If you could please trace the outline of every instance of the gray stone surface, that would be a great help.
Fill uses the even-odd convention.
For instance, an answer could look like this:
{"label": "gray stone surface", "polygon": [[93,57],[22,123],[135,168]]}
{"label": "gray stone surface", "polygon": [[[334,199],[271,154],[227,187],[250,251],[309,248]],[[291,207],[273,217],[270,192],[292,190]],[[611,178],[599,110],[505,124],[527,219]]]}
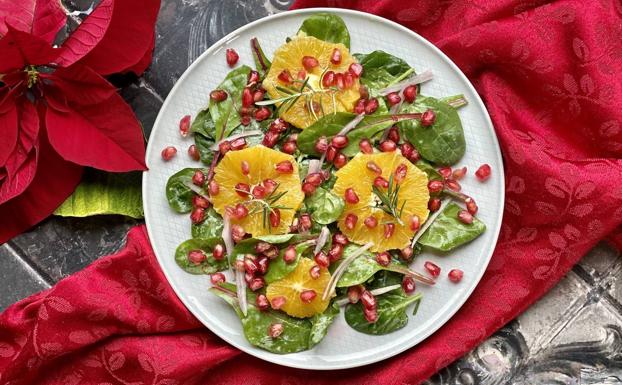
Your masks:
{"label": "gray stone surface", "polygon": [[[449,385],[492,384],[622,384],[622,262],[617,251],[603,243],[597,246],[549,293],[526,312],[461,359],[442,371],[426,383]],[[133,108],[148,134],[163,99],[181,74],[198,55],[227,33],[257,18],[287,9],[292,0],[163,0],[157,27],[157,43],[152,66],[142,79],[123,77],[114,81],[122,88],[121,93]],[[48,287],[64,277],[83,268],[99,257],[117,251],[124,243],[127,230],[138,221],[113,216],[86,218],[51,218],[5,245],[0,246],[0,311],[11,303]],[[92,4],[92,0],[65,0],[65,5],[71,10],[85,11]],[[76,23],[82,15],[78,12],[72,16]]]}

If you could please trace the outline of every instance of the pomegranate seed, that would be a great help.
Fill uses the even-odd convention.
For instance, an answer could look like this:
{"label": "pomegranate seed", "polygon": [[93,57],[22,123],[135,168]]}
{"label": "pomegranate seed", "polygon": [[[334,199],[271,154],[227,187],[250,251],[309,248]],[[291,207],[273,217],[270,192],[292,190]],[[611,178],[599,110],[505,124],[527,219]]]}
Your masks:
{"label": "pomegranate seed", "polygon": [[441,268],[437,265],[430,261],[426,261],[424,264],[424,267],[432,277],[437,277],[439,276],[441,272]]}
{"label": "pomegranate seed", "polygon": [[247,85],[251,86],[259,82],[260,81],[260,77],[258,72],[254,70],[251,70],[248,75],[247,78]]}
{"label": "pomegranate seed", "polygon": [[254,278],[254,275],[247,273],[245,273],[244,276],[245,282],[246,282],[248,286]]}
{"label": "pomegranate seed", "polygon": [[276,310],[279,310],[286,302],[286,298],[283,296],[275,296],[277,297],[273,297],[271,301],[271,307]]}
{"label": "pomegranate seed", "polygon": [[361,151],[362,152],[366,154],[372,154],[373,152],[373,148],[371,142],[367,139],[362,139],[359,143],[359,148]]}
{"label": "pomegranate seed", "polygon": [[250,274],[255,274],[258,270],[258,266],[253,258],[255,256],[251,254],[247,254],[244,259],[244,267],[246,272]]}
{"label": "pomegranate seed", "polygon": [[335,48],[332,53],[330,59],[331,63],[337,65],[341,63],[342,58],[341,51],[337,48]]}
{"label": "pomegranate seed", "polygon": [[265,286],[265,282],[263,278],[261,277],[256,277],[258,278],[254,278],[249,284],[249,288],[253,291],[256,291],[264,287]]}
{"label": "pomegranate seed", "polygon": [[299,70],[297,74],[297,78],[298,80],[302,80],[306,79],[307,75],[307,72],[304,70]]}
{"label": "pomegranate seed", "polygon": [[397,167],[394,174],[395,178],[396,183],[400,183],[406,178],[408,170],[406,165],[402,163],[397,166]]}
{"label": "pomegranate seed", "polygon": [[333,162],[338,153],[338,151],[335,147],[331,146],[328,146],[326,152],[326,161],[331,162]]}
{"label": "pomegranate seed", "polygon": [[314,147],[316,152],[322,154],[326,152],[329,146],[328,143],[326,136],[321,136],[315,143]]}
{"label": "pomegranate seed", "polygon": [[302,60],[302,64],[304,68],[308,71],[309,71],[318,66],[319,66],[319,62],[315,57],[311,56],[303,56]]}
{"label": "pomegranate seed", "polygon": [[217,89],[210,92],[210,99],[214,102],[218,103],[223,101],[227,99],[228,95],[226,91]]}
{"label": "pomegranate seed", "polygon": [[375,98],[371,98],[366,101],[364,110],[366,115],[372,114],[377,110],[379,106],[379,101]]}
{"label": "pomegranate seed", "polygon": [[206,260],[206,256],[203,252],[202,250],[192,250],[190,251],[189,251],[187,256],[189,261],[197,266]]}
{"label": "pomegranate seed", "polygon": [[448,179],[450,178],[452,174],[452,170],[451,167],[443,167],[438,169],[439,175],[440,173],[443,178],[444,179]]}
{"label": "pomegranate seed", "polygon": [[348,144],[349,141],[347,136],[345,135],[337,135],[333,137],[331,141],[331,145],[336,148],[339,149],[345,148]]}
{"label": "pomegranate seed", "polygon": [[248,107],[252,106],[254,101],[253,97],[253,93],[249,87],[245,87],[243,90],[242,95],[242,106],[244,107]]}
{"label": "pomegranate seed", "polygon": [[402,282],[402,287],[405,293],[409,294],[415,291],[416,287],[416,286],[415,282],[413,278],[409,276],[405,276]]}
{"label": "pomegranate seed", "polygon": [[279,255],[279,250],[276,246],[272,246],[267,250],[262,253],[267,257],[272,260],[277,258]]}
{"label": "pomegranate seed", "polygon": [[459,220],[461,222],[465,224],[472,224],[473,222],[473,216],[466,210],[462,210],[458,212],[457,217]]}
{"label": "pomegranate seed", "polygon": [[272,227],[278,227],[280,224],[281,219],[280,210],[275,208],[275,209],[272,210],[269,215],[269,220]]}
{"label": "pomegranate seed", "polygon": [[200,160],[200,153],[196,145],[193,144],[189,146],[188,150],[188,154],[190,157],[192,159],[196,161]]}
{"label": "pomegranate seed", "polygon": [[364,315],[366,319],[369,323],[374,323],[377,321],[378,317],[377,309],[375,308],[370,309],[364,308],[363,311]]}
{"label": "pomegranate seed", "polygon": [[225,140],[226,141],[222,141],[219,145],[219,152],[222,154],[220,155],[225,155],[227,152],[231,150],[231,144],[230,142]]}
{"label": "pomegranate seed", "polygon": [[304,194],[307,195],[311,195],[315,192],[317,187],[314,185],[308,182],[304,182],[301,188]]}
{"label": "pomegranate seed", "polygon": [[219,187],[218,183],[214,180],[212,179],[208,184],[208,191],[210,196],[214,196],[218,195],[219,191]]}
{"label": "pomegranate seed", "polygon": [[205,217],[205,209],[200,207],[197,207],[192,210],[191,215],[191,220],[193,224],[198,224],[204,221]]}
{"label": "pomegranate seed", "polygon": [[246,217],[247,216],[249,211],[248,210],[244,204],[240,203],[239,203],[235,205],[234,218],[238,219],[242,219]]}
{"label": "pomegranate seed", "polygon": [[197,195],[194,195],[192,199],[192,203],[193,207],[197,207],[204,208],[204,209],[209,208],[210,202],[205,198],[201,196]]}
{"label": "pomegranate seed", "polygon": [[399,92],[393,92],[386,95],[386,97],[387,101],[390,106],[393,106],[401,102],[401,98],[398,93]]}
{"label": "pomegranate seed", "polygon": [[231,150],[237,151],[242,149],[246,147],[246,142],[245,138],[237,138],[230,142],[231,148]]}
{"label": "pomegranate seed", "polygon": [[269,262],[270,260],[267,256],[263,255],[262,255],[257,259],[258,271],[261,275],[266,273],[269,266]]}
{"label": "pomegranate seed", "polygon": [[213,285],[217,285],[226,281],[226,278],[224,274],[220,272],[218,272],[211,275],[210,280]]}
{"label": "pomegranate seed", "polygon": [[347,161],[347,157],[342,153],[338,153],[335,157],[334,161],[333,162],[334,166],[338,168],[339,169],[346,165],[348,160]]}
{"label": "pomegranate seed", "polygon": [[278,173],[285,174],[289,174],[293,173],[293,167],[292,163],[288,160],[285,160],[276,164],[275,169]]}
{"label": "pomegranate seed", "polygon": [[363,290],[361,285],[355,285],[357,286],[352,286],[348,288],[347,292],[347,296],[350,303],[354,304],[358,302],[361,296],[362,290]]}
{"label": "pomegranate seed", "polygon": [[410,143],[408,142],[404,142],[400,147],[401,154],[406,158],[408,159],[411,157],[414,150],[414,146]]}
{"label": "pomegranate seed", "polygon": [[351,63],[348,69],[349,73],[356,78],[358,78],[362,75],[363,71],[363,67],[361,64],[357,63]]}
{"label": "pomegranate seed", "polygon": [[385,251],[386,252],[377,253],[376,256],[376,260],[378,264],[385,267],[389,265],[391,261],[391,257],[389,253]]}
{"label": "pomegranate seed", "polygon": [[319,267],[326,268],[328,268],[330,264],[330,260],[328,256],[325,252],[321,251],[319,251],[316,255],[315,253],[314,259],[316,263]]}
{"label": "pomegranate seed", "polygon": [[290,154],[294,154],[297,149],[297,145],[296,142],[292,141],[287,141],[282,145],[281,150],[286,153],[292,155]]}
{"label": "pomegranate seed", "polygon": [[265,95],[265,91],[263,90],[256,90],[253,94],[253,100],[254,102],[258,102],[263,100]]}
{"label": "pomegranate seed", "polygon": [[389,239],[393,234],[395,230],[395,224],[393,223],[386,223],[384,226],[384,234],[383,234],[385,239]]}
{"label": "pomegranate seed", "polygon": [[359,202],[359,198],[354,189],[352,188],[348,188],[345,190],[344,197],[346,201],[347,202],[351,204],[355,204]]}
{"label": "pomegranate seed", "polygon": [[266,309],[267,311],[270,306],[269,302],[267,298],[264,294],[260,294],[256,296],[256,299],[255,303],[257,307],[260,311],[265,311]]}
{"label": "pomegranate seed", "polygon": [[335,233],[332,238],[333,243],[339,244],[343,246],[347,245],[349,241],[347,237],[347,236],[342,233]]}
{"label": "pomegranate seed", "polygon": [[373,216],[368,216],[364,221],[365,226],[371,229],[376,227],[378,223],[377,219]]}
{"label": "pomegranate seed", "polygon": [[229,67],[233,67],[238,61],[239,60],[239,56],[237,52],[233,49],[227,49],[226,52],[226,61],[229,66]]}
{"label": "pomegranate seed", "polygon": [[255,248],[256,253],[261,254],[262,254],[271,248],[272,246],[271,244],[263,241],[259,241],[261,242],[256,243]]}
{"label": "pomegranate seed", "polygon": [[246,127],[247,126],[251,123],[251,117],[247,115],[243,116],[242,116],[240,120],[241,124]]}
{"label": "pomegranate seed", "polygon": [[409,226],[410,230],[415,231],[415,232],[419,230],[420,226],[420,218],[416,215],[412,215],[410,221]]}
{"label": "pomegranate seed", "polygon": [[231,226],[231,232],[232,238],[235,243],[237,243],[244,239],[246,233],[243,227],[239,225],[235,224]]}
{"label": "pomegranate seed", "polygon": [[212,251],[212,255],[215,260],[219,261],[223,259],[224,259],[225,254],[224,253],[224,246],[220,244],[216,244],[213,249]]}
{"label": "pomegranate seed", "polygon": [[354,84],[354,78],[352,74],[348,72],[343,75],[344,77],[344,85],[346,89],[351,88]]}
{"label": "pomegranate seed", "polygon": [[467,171],[467,167],[461,167],[463,168],[456,169],[454,170],[452,175],[454,180],[460,180],[466,175]]}
{"label": "pomegranate seed", "polygon": [[430,193],[438,193],[442,191],[444,187],[444,183],[442,181],[436,180],[430,180],[428,184],[428,189]]}
{"label": "pomegranate seed", "polygon": [[428,208],[431,212],[435,212],[438,211],[441,205],[441,200],[438,198],[432,198],[428,203]]}
{"label": "pomegranate seed", "polygon": [[448,276],[451,282],[457,283],[461,281],[463,277],[464,274],[462,270],[458,269],[453,269],[449,271]]}
{"label": "pomegranate seed", "polygon": [[391,152],[396,150],[397,146],[395,142],[389,139],[382,141],[379,146],[380,150],[383,152]]}
{"label": "pomegranate seed", "polygon": [[350,213],[346,215],[344,222],[347,229],[352,230],[353,230],[356,225],[358,218],[355,214]]}
{"label": "pomegranate seed", "polygon": [[321,270],[320,266],[316,265],[315,265],[310,268],[309,273],[312,279],[317,279],[319,278],[321,274]]}
{"label": "pomegranate seed", "polygon": [[297,257],[297,253],[295,248],[293,245],[289,245],[285,250],[283,254],[283,260],[286,264],[290,264],[294,262],[295,261]]}
{"label": "pomegranate seed", "polygon": [[301,301],[305,303],[310,303],[315,299],[317,295],[315,291],[313,290],[305,290],[301,292],[300,297]]}
{"label": "pomegranate seed", "polygon": [[321,173],[317,172],[318,173],[313,173],[309,174],[305,177],[305,181],[317,187],[320,186],[323,180]]}
{"label": "pomegranate seed", "polygon": [[415,101],[417,94],[417,89],[415,85],[411,85],[411,86],[406,87],[403,92],[403,94],[405,101],[409,103],[413,103]]}
{"label": "pomegranate seed", "polygon": [[414,253],[414,249],[412,247],[408,246],[407,246],[400,250],[400,254],[403,260],[406,261],[410,261],[412,258]]}
{"label": "pomegranate seed", "polygon": [[290,84],[293,80],[293,79],[289,70],[285,69],[281,71],[277,77],[280,81],[286,84]]}
{"label": "pomegranate seed", "polygon": [[371,292],[367,290],[363,290],[360,297],[360,300],[362,304],[365,309],[372,309],[376,308],[377,304],[377,302],[375,297]]}
{"label": "pomegranate seed", "polygon": [[459,191],[461,190],[461,186],[457,181],[450,179],[448,180],[446,180],[446,187],[454,191]]}
{"label": "pomegranate seed", "polygon": [[435,112],[432,110],[428,109],[422,114],[421,119],[421,123],[424,127],[428,127],[434,124],[436,116]]}
{"label": "pomegranate seed", "polygon": [[356,103],[353,110],[355,113],[359,115],[364,113],[365,111],[365,107],[367,99],[361,98],[356,102]]}
{"label": "pomegranate seed", "polygon": [[235,186],[235,190],[237,194],[241,197],[246,198],[250,193],[250,187],[248,184],[244,183],[237,183]]}
{"label": "pomegranate seed", "polygon": [[182,137],[187,137],[189,131],[191,118],[190,115],[186,115],[180,120],[179,127],[180,133]]}
{"label": "pomegranate seed", "polygon": [[269,108],[265,107],[261,107],[255,111],[254,116],[256,121],[262,121],[270,117],[271,116],[271,112]]}
{"label": "pomegranate seed", "polygon": [[330,262],[335,262],[340,259],[343,254],[344,247],[340,244],[333,244],[330,249],[328,253],[328,255]]}
{"label": "pomegranate seed", "polygon": [[335,73],[332,71],[327,71],[322,78],[322,86],[325,88],[330,88],[333,84],[335,80]]}
{"label": "pomegranate seed", "polygon": [[335,84],[339,90],[343,90],[345,87],[345,82],[344,75],[341,73],[336,73],[335,76]]}
{"label": "pomegranate seed", "polygon": [[392,126],[389,130],[388,133],[387,138],[391,140],[397,144],[400,140],[400,137],[398,129],[396,126]]}
{"label": "pomegranate seed", "polygon": [[491,167],[487,164],[483,164],[476,170],[475,174],[478,180],[483,182],[489,178],[491,174]]}
{"label": "pomegranate seed", "polygon": [[310,215],[305,213],[300,216],[299,221],[299,229],[304,232],[304,231],[308,231],[312,226],[311,216]]}
{"label": "pomegranate seed", "polygon": [[248,161],[244,160],[241,163],[241,171],[243,175],[248,175],[250,171],[250,165]]}
{"label": "pomegranate seed", "polygon": [[360,98],[364,99],[368,99],[369,97],[369,92],[366,86],[362,84],[360,84],[359,89]]}
{"label": "pomegranate seed", "polygon": [[279,133],[272,131],[267,131],[264,136],[262,140],[262,144],[267,147],[272,148],[275,146],[279,138]]}
{"label": "pomegranate seed", "polygon": [[289,126],[289,124],[282,119],[278,118],[269,124],[269,131],[272,131],[277,133],[281,133],[285,131],[286,131]]}
{"label": "pomegranate seed", "polygon": [[163,160],[168,161],[172,159],[176,154],[177,153],[177,149],[176,148],[172,146],[168,146],[162,150],[161,155],[163,159]]}
{"label": "pomegranate seed", "polygon": [[379,175],[383,172],[382,171],[380,167],[374,162],[372,161],[368,161],[366,165],[367,169]]}
{"label": "pomegranate seed", "polygon": [[274,323],[269,326],[268,334],[272,339],[277,338],[282,334],[284,330],[284,326],[280,323]]}
{"label": "pomegranate seed", "polygon": [[389,183],[386,179],[381,176],[377,176],[374,180],[373,185],[379,188],[388,188],[389,184]]}
{"label": "pomegranate seed", "polygon": [[466,206],[468,211],[471,215],[475,215],[478,211],[478,207],[476,203],[473,199],[469,197],[465,201]]}

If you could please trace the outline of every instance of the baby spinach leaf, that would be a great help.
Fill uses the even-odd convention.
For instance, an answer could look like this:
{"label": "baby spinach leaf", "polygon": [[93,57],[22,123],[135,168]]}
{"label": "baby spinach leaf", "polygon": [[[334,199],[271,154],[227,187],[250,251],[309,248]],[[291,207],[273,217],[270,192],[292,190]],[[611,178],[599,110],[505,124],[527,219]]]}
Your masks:
{"label": "baby spinach leaf", "polygon": [[235,128],[240,125],[240,117],[236,110],[235,106],[240,104],[241,96],[243,90],[247,83],[247,78],[250,71],[250,67],[244,65],[229,72],[222,83],[216,88],[227,92],[228,96],[226,100],[219,102],[210,101],[209,106],[209,111],[215,125],[215,135],[214,139],[219,140],[230,135]]}
{"label": "baby spinach leaf", "polygon": [[411,304],[420,300],[422,296],[419,294],[408,296],[401,291],[395,290],[379,296],[377,296],[377,306],[378,318],[376,322],[370,323],[365,319],[362,304],[359,302],[355,304],[348,304],[345,310],[345,317],[346,321],[353,329],[366,334],[378,335],[387,334],[402,328],[408,323],[408,317],[406,313],[406,308]]}
{"label": "baby spinach leaf", "polygon": [[207,137],[199,133],[195,133],[194,137],[195,143],[200,155],[200,160],[205,164],[209,164],[212,162],[215,152],[209,148],[215,143],[213,139]]}
{"label": "baby spinach leaf", "polygon": [[[338,281],[336,287],[347,287],[363,283],[367,281],[378,272],[384,270],[400,269],[403,270],[403,266],[395,262],[391,262],[388,266],[385,267],[377,263],[374,256],[371,252],[365,252],[351,262],[346,269]],[[343,257],[339,260],[341,261],[345,260],[348,256],[361,247],[350,243],[349,245],[344,248]],[[336,269],[340,262],[333,265]]]}
{"label": "baby spinach leaf", "polygon": [[365,70],[360,80],[362,84],[363,84],[367,87],[368,91],[372,96],[376,96],[380,90],[386,88],[388,85],[393,83],[397,77],[392,75],[387,71],[383,68],[371,68],[366,70]]}
{"label": "baby spinach leaf", "polygon": [[305,203],[308,211],[311,215],[311,218],[317,223],[325,225],[336,221],[340,216],[345,206],[344,199],[321,187],[318,187],[314,193],[314,194],[306,198]]}
{"label": "baby spinach leaf", "polygon": [[[188,186],[188,184],[192,183],[192,177],[196,169],[194,168],[185,168],[170,177],[166,186],[166,194],[169,205],[174,210],[179,213],[186,213],[192,211],[192,198],[194,193]],[[203,169],[206,174],[207,170]]]}
{"label": "baby spinach leaf", "polygon": [[367,281],[366,285],[367,289],[371,290],[375,289],[394,285],[402,283],[404,275],[396,272],[384,270],[376,273],[371,279]]}
{"label": "baby spinach leaf", "polygon": [[418,120],[401,121],[397,124],[400,129],[402,136],[412,143],[424,159],[439,165],[452,165],[461,159],[465,152],[466,146],[463,129],[458,113],[453,107],[434,98],[420,95],[413,104],[404,103],[401,112],[417,112],[422,113],[429,109],[433,110],[436,115],[436,119],[433,125],[428,127],[422,126]]}
{"label": "baby spinach leaf", "polygon": [[350,36],[346,25],[342,18],[334,14],[323,12],[321,13],[317,13],[305,19],[300,27],[299,32],[303,32],[308,36],[312,36],[324,41],[332,43],[343,43],[349,50],[350,46]]}
{"label": "baby spinach leaf", "polygon": [[192,224],[191,230],[193,238],[207,238],[220,237],[222,233],[223,227],[223,219],[212,207],[205,212],[205,220],[199,224]]}
{"label": "baby spinach leaf", "polygon": [[446,208],[437,218],[423,235],[419,239],[419,244],[443,251],[448,251],[473,240],[483,233],[486,227],[484,223],[474,217],[472,224],[465,224],[458,220],[457,215],[462,208],[455,203],[451,203]]}
{"label": "baby spinach leaf", "polygon": [[367,54],[354,54],[355,57],[364,68],[363,77],[367,71],[371,69],[383,69],[392,76],[398,76],[410,70],[412,68],[404,60],[381,50],[377,50]]}
{"label": "baby spinach leaf", "polygon": [[290,263],[286,263],[283,258],[283,255],[286,249],[285,247],[280,251],[279,256],[270,262],[268,269],[264,276],[265,282],[270,283],[279,280],[285,277],[295,270],[298,264],[303,252],[313,245],[312,241],[308,242],[301,242],[295,246],[296,254],[296,259]]}
{"label": "baby spinach leaf", "polygon": [[[228,267],[227,259],[219,260],[214,259],[212,252],[214,247],[218,244],[223,244],[222,238],[216,237],[214,238],[195,238],[185,241],[178,246],[175,253],[175,260],[180,267],[187,272],[193,274],[210,274],[227,269]],[[202,250],[205,254],[207,258],[201,263],[197,265],[188,260],[188,252],[193,250]]]}
{"label": "baby spinach leaf", "polygon": [[200,111],[194,119],[191,125],[190,131],[194,133],[198,133],[202,135],[207,138],[214,139],[215,137],[215,124],[210,114],[209,108]]}
{"label": "baby spinach leaf", "polygon": [[340,310],[338,305],[333,301],[323,313],[317,314],[310,319],[311,323],[311,329],[309,343],[309,348],[311,348],[321,342],[321,341],[326,335],[329,327],[337,316],[339,315]]}
{"label": "baby spinach leaf", "polygon": [[414,165],[422,171],[425,172],[428,177],[429,180],[443,180],[443,178],[436,168],[435,168],[429,163],[424,160],[420,160]]}

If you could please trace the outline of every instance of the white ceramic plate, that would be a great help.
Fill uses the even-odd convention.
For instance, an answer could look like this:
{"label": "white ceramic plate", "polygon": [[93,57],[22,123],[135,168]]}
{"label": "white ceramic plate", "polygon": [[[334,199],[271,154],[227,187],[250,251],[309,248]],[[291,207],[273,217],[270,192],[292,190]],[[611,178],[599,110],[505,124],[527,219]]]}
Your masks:
{"label": "white ceramic plate", "polygon": [[[240,55],[240,62],[253,65],[249,39],[258,37],[268,58],[287,36],[295,34],[304,19],[320,9],[308,9],[277,14],[249,24],[230,34],[212,46],[195,61],[180,78],[168,96],[156,120],[147,149],[148,172],[143,175],[143,195],[147,228],[156,255],[166,277],[181,300],[195,316],[213,332],[235,347],[264,360],[291,367],[321,370],[348,368],[369,364],[391,357],[419,343],[438,329],[463,305],[483,275],[493,251],[500,228],[504,201],[503,166],[498,143],[485,107],[471,84],[459,69],[440,51],[422,37],[395,23],[373,15],[347,10],[321,9],[336,13],[344,19],[351,35],[351,51],[365,53],[380,49],[404,59],[419,72],[430,68],[435,79],[423,85],[423,93],[433,96],[447,96],[463,93],[470,105],[459,109],[467,142],[467,153],[460,163],[468,167],[469,175],[462,183],[464,189],[473,195],[480,208],[478,215],[489,228],[481,237],[447,256],[434,255],[428,252],[418,257],[413,267],[421,271],[424,260],[431,260],[443,268],[442,277],[434,287],[419,286],[424,296],[418,312],[403,329],[384,336],[374,336],[358,333],[347,325],[341,313],[322,342],[312,350],[286,355],[273,354],[250,345],[244,337],[240,322],[232,309],[220,299],[208,293],[209,277],[188,275],[175,264],[174,250],[183,241],[191,237],[189,215],[178,215],[170,209],[165,198],[165,184],[170,176],[184,167],[196,167],[197,163],[190,160],[185,151],[193,140],[179,136],[178,121],[186,114],[194,115],[208,103],[210,91],[218,85],[229,70],[225,62],[225,48],[235,48]],[[485,184],[479,183],[472,174],[482,162],[492,166],[492,176]],[[445,275],[452,267],[464,270],[464,278],[460,284],[452,284]],[[170,145],[178,147],[178,154],[171,162],[161,160],[161,149]]]}

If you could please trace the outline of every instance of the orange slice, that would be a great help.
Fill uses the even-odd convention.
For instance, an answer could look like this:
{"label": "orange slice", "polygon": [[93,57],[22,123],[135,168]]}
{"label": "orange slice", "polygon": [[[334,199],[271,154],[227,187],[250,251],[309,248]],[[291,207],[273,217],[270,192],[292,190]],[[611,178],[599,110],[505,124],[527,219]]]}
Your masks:
{"label": "orange slice", "polygon": [[[337,179],[332,191],[337,195],[343,197],[347,188],[353,188],[359,198],[358,203],[352,204],[347,202],[338,224],[339,228],[352,241],[359,244],[374,243],[370,250],[377,252],[406,247],[415,233],[410,226],[413,216],[417,216],[422,224],[427,219],[429,212],[427,207],[429,196],[427,175],[415,166],[397,151],[369,154],[359,153],[342,168],[335,173]],[[398,216],[402,224],[394,217],[384,211],[380,208],[380,201],[372,189],[374,181],[378,174],[368,168],[368,162],[373,162],[382,170],[381,175],[387,182],[400,164],[405,165],[407,170],[406,176],[399,184],[400,188],[397,196],[398,208],[404,207]],[[348,214],[356,215],[357,219],[354,228],[350,229],[346,226],[346,218]],[[389,237],[385,236],[385,223],[391,223],[395,225],[394,231]],[[371,228],[365,224],[365,219],[371,216],[376,219],[377,225]],[[379,189],[386,193],[387,189]]]}

